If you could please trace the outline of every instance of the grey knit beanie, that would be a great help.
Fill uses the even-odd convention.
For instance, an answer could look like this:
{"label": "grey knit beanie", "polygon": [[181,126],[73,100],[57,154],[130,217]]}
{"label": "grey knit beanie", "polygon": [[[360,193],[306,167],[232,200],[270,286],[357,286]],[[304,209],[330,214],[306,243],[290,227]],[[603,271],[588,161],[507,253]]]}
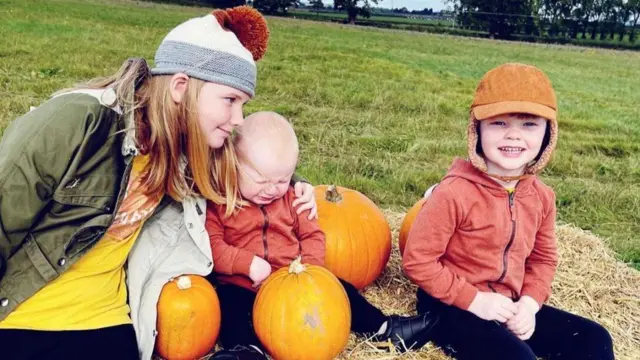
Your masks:
{"label": "grey knit beanie", "polygon": [[269,33],[266,22],[260,13],[247,5],[226,10],[217,10],[206,16],[190,19],[171,30],[163,40],[155,54],[155,66],[151,71],[152,75],[170,75],[182,72],[191,77],[232,87],[242,91],[253,97],[255,93],[256,81],[256,61],[262,57],[267,47]]}

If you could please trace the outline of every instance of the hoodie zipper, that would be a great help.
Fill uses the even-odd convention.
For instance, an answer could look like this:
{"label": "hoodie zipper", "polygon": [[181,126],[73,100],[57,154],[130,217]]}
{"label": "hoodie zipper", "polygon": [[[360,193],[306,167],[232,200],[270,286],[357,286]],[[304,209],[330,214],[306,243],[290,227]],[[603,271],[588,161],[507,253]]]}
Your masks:
{"label": "hoodie zipper", "polygon": [[264,220],[263,228],[262,229],[262,237],[264,248],[264,258],[267,262],[268,260],[268,252],[267,233],[267,229],[269,225],[269,221],[267,213],[263,206],[259,206],[263,214]]}
{"label": "hoodie zipper", "polygon": [[502,282],[506,276],[507,271],[508,267],[508,252],[514,242],[516,226],[516,221],[514,207],[514,201],[515,191],[511,191],[509,195],[508,203],[512,226],[509,241],[503,253],[503,270],[501,275],[496,282]]}

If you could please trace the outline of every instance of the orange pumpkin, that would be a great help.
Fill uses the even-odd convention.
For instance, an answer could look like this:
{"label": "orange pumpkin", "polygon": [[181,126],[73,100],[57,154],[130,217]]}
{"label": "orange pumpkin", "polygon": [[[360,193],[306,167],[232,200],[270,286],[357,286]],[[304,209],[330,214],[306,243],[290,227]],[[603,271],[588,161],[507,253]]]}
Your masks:
{"label": "orange pumpkin", "polygon": [[345,347],[349,338],[351,322],[351,314],[349,301],[344,289],[336,277],[328,270],[319,266],[302,264],[299,257],[288,267],[281,268],[269,276],[258,292],[253,309],[253,323],[256,334],[269,354],[276,360],[334,359]]}
{"label": "orange pumpkin", "polygon": [[163,288],[158,302],[157,335],[155,349],[157,354],[167,360],[199,359],[208,353],[216,343],[220,328],[220,305],[216,292],[210,283],[202,277],[194,275],[183,275],[167,283]]}
{"label": "orange pumpkin", "polygon": [[426,200],[426,198],[422,198],[416,203],[412,206],[405,216],[400,228],[399,235],[399,246],[401,255],[403,254],[406,243],[411,227],[415,220],[422,206]]}
{"label": "orange pumpkin", "polygon": [[361,289],[371,284],[381,273],[389,260],[391,247],[391,233],[389,225],[382,211],[369,199],[358,191],[336,186],[319,185],[315,187],[315,193],[318,210],[319,224],[326,236],[326,247],[325,266],[338,277]]}

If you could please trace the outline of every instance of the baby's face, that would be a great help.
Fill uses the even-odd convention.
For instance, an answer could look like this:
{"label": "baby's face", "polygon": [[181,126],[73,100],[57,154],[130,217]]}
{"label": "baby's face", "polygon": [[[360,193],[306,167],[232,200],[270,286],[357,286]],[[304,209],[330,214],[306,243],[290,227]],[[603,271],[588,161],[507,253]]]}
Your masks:
{"label": "baby's face", "polygon": [[249,150],[246,156],[249,161],[239,160],[239,188],[243,198],[257,205],[267,205],[274,201],[283,197],[287,191],[297,163],[297,154],[288,155],[283,158],[278,158],[272,154],[261,152],[257,152]]}

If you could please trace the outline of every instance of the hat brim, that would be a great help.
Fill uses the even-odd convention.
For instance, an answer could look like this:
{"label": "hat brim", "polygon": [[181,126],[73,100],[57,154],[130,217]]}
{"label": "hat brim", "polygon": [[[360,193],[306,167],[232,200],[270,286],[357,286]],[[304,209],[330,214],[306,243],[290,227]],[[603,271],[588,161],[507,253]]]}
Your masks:
{"label": "hat brim", "polygon": [[496,116],[511,113],[524,113],[542,117],[551,120],[556,120],[556,110],[541,104],[523,101],[505,101],[495,103],[477,106],[473,108],[473,114],[477,120],[484,120]]}

